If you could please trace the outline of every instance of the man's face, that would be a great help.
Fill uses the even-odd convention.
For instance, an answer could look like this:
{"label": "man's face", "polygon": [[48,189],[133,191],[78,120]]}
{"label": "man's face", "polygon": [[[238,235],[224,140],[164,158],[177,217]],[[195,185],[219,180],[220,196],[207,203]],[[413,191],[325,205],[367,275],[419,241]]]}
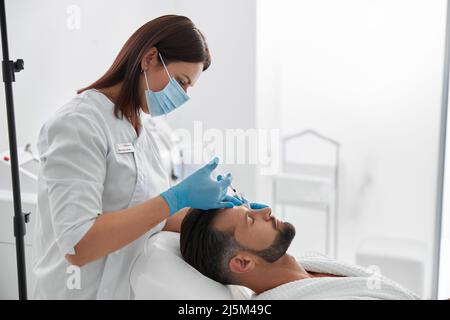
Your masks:
{"label": "man's face", "polygon": [[282,256],[286,252],[295,234],[295,229],[290,223],[280,221],[271,215],[271,208],[267,207],[262,209],[256,210],[249,209],[244,206],[238,206],[229,209],[225,209],[220,212],[214,220],[213,227],[221,231],[233,234],[235,239],[240,245],[250,249],[269,262],[273,262]]}

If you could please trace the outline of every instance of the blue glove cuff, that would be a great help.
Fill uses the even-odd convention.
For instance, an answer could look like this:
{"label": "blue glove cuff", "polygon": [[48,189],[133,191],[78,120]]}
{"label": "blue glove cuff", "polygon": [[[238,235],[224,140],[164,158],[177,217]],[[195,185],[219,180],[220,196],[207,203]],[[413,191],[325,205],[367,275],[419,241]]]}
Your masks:
{"label": "blue glove cuff", "polygon": [[173,188],[171,188],[160,194],[167,203],[169,207],[170,215],[171,216],[183,208],[183,205],[180,203],[179,202]]}

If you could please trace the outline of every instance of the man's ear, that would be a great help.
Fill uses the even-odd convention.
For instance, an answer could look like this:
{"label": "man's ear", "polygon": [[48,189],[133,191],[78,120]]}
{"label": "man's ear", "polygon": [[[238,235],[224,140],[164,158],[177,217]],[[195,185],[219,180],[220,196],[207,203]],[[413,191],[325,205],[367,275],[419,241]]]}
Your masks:
{"label": "man's ear", "polygon": [[147,70],[151,67],[153,67],[157,66],[159,62],[158,59],[158,51],[156,47],[151,47],[144,55],[141,61],[141,70]]}
{"label": "man's ear", "polygon": [[232,258],[229,262],[229,268],[232,272],[237,273],[246,273],[252,271],[255,267],[255,263],[254,259],[250,256],[245,254],[238,254]]}

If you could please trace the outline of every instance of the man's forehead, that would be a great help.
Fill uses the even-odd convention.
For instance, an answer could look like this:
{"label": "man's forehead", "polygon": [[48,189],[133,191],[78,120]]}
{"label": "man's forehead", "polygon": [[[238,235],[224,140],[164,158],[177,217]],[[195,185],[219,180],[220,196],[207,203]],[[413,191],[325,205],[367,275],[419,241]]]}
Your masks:
{"label": "man's forehead", "polygon": [[214,227],[221,231],[234,232],[236,226],[243,217],[245,213],[246,209],[245,207],[233,207],[235,208],[226,209],[219,212],[214,221]]}

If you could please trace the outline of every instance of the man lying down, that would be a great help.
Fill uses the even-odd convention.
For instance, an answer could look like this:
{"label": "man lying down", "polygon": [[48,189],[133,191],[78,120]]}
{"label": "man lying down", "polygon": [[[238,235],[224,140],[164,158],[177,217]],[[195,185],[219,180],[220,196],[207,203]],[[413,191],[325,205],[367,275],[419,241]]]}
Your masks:
{"label": "man lying down", "polygon": [[292,224],[280,221],[272,216],[270,207],[252,211],[243,205],[228,209],[203,210],[193,209],[188,212],[182,222],[180,236],[180,248],[183,259],[204,275],[225,285],[230,284],[245,286],[255,292],[254,299],[418,299],[419,297],[393,281],[380,275],[375,275],[361,267],[336,261],[324,256],[311,257],[298,260],[286,253],[295,235],[295,229]]}

